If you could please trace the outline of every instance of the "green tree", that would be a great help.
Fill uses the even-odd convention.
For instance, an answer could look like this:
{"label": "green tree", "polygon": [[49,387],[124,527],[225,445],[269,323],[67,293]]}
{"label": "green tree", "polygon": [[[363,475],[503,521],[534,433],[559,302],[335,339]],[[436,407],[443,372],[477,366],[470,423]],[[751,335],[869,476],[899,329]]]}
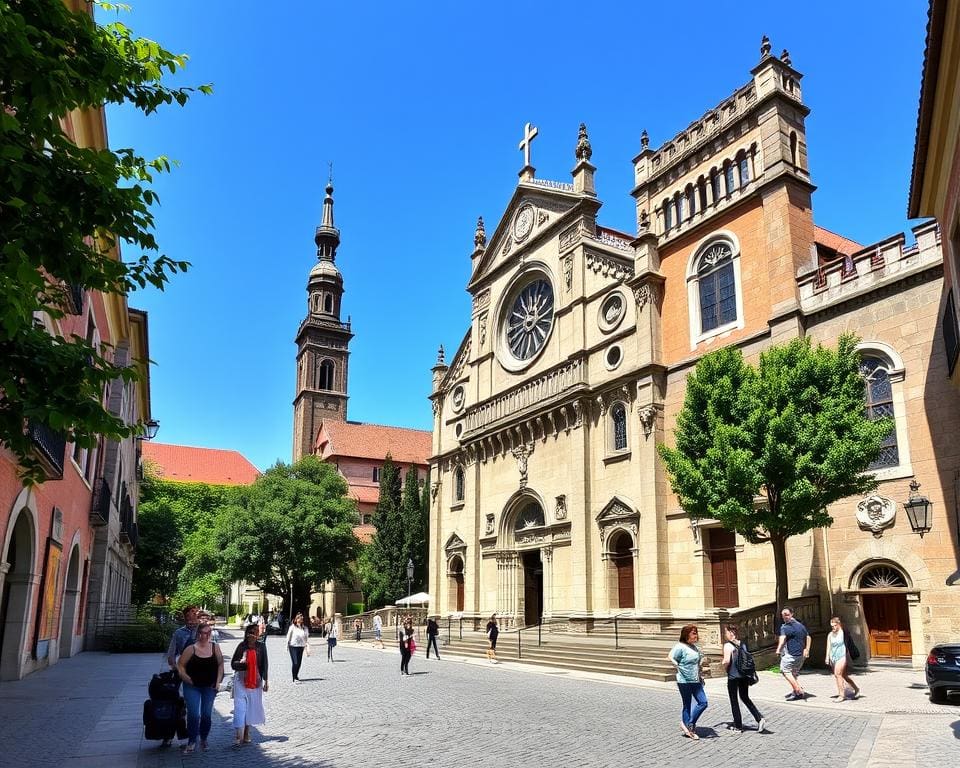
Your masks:
{"label": "green tree", "polygon": [[364,559],[360,569],[364,579],[364,590],[368,603],[373,606],[381,606],[395,601],[406,594],[406,565],[409,556],[406,551],[407,542],[402,511],[401,484],[399,471],[388,453],[381,470],[379,485],[379,498],[373,519],[376,532],[371,542],[364,550]]}
{"label": "green tree", "polygon": [[758,369],[746,364],[739,350],[728,348],[704,355],[687,381],[685,400],[675,428],[676,447],[659,446],[673,489],[686,513],[693,519],[714,518],[752,543],[771,542],[776,572],[776,602],[782,606],[788,599],[786,539],[833,523],[826,506],[851,495],[868,493],[878,482],[866,469],[878,457],[882,441],[894,426],[891,419],[870,420],[866,415],[864,382],[858,371],[860,360],[855,336],[843,335],[835,351],[800,338],[761,353]]}
{"label": "green tree", "polygon": [[292,465],[280,463],[269,469],[251,486],[246,489],[238,503],[226,506],[217,514],[213,539],[221,565],[220,576],[226,580],[242,579],[255,584],[265,592],[291,601],[290,612],[309,609],[311,595],[324,581],[347,577],[350,562],[357,556],[359,545],[353,531],[356,514],[355,502],[347,496],[348,486],[334,466],[314,456],[306,456]]}
{"label": "green tree", "polygon": [[[168,88],[162,80],[185,66],[186,56],[172,53],[150,40],[137,37],[119,21],[97,26],[88,12],[71,12],[61,0],[0,0],[0,311],[0,441],[15,454],[26,482],[39,482],[43,476],[25,424],[42,423],[86,448],[94,445],[100,435],[119,440],[140,429],[111,414],[102,403],[104,386],[116,379],[133,380],[139,375],[135,367],[115,365],[109,348],[95,348],[80,336],[53,336],[35,322],[38,312],[59,319],[69,305],[70,286],[122,295],[150,284],[162,290],[170,275],[189,265],[160,254],[154,235],[151,207],[158,199],[151,187],[154,174],[171,168],[167,158],[145,159],[128,148],[114,150],[76,146],[63,128],[73,110],[95,110],[106,104],[126,104],[148,115],[167,103],[185,104],[194,88]],[[120,260],[117,244],[139,254],[129,261]],[[105,12],[116,8],[106,3],[97,3]]]}
{"label": "green tree", "polygon": [[[176,592],[178,575],[185,561],[182,552],[183,538],[177,523],[174,507],[167,498],[150,502],[141,501],[137,516],[139,539],[132,588],[132,602],[137,605],[144,605],[158,598],[164,603]],[[141,487],[142,496],[145,483]]]}
{"label": "green tree", "polygon": [[[421,498],[421,488],[418,481],[418,472],[415,466],[411,466],[404,477],[401,505],[401,516],[403,523],[404,539],[403,552],[414,565],[414,578],[412,584],[413,591],[420,591],[426,588],[428,581],[428,554],[427,521],[424,520]],[[406,569],[406,561],[403,568]]]}

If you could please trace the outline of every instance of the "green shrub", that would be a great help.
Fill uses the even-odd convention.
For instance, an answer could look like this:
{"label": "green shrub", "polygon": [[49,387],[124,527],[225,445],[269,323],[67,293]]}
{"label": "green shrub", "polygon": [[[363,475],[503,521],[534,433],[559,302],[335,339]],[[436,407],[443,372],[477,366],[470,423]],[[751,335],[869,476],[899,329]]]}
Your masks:
{"label": "green shrub", "polygon": [[346,615],[351,615],[356,614],[363,613],[365,609],[365,604],[361,602],[355,603],[348,603],[346,606]]}
{"label": "green shrub", "polygon": [[124,626],[118,627],[108,641],[108,649],[114,653],[128,653],[161,652],[166,650],[174,627],[170,625],[164,627],[152,619],[140,616],[132,623]]}

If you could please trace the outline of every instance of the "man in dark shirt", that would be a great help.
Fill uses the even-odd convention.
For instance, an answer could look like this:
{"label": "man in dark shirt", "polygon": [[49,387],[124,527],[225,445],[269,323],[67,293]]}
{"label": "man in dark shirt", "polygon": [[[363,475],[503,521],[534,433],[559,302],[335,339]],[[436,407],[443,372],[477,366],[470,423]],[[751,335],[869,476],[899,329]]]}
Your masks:
{"label": "man in dark shirt", "polygon": [[783,621],[778,638],[777,653],[781,656],[780,667],[781,672],[793,691],[786,698],[791,701],[806,699],[806,694],[800,685],[798,676],[804,662],[808,657],[811,644],[811,638],[805,626],[794,618],[792,608],[786,607],[781,612]]}
{"label": "man in dark shirt", "polygon": [[437,641],[437,637],[439,632],[439,626],[434,616],[429,616],[426,627],[426,633],[428,637],[428,642],[426,654],[427,658],[430,659],[430,647],[434,649],[437,661],[440,659]]}

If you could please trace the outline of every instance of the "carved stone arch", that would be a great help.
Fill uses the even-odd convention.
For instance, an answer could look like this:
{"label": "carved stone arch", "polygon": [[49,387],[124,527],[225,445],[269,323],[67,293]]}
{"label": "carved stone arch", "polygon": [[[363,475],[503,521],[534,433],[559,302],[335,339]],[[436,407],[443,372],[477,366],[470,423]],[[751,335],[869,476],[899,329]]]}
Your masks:
{"label": "carved stone arch", "polygon": [[623,530],[631,534],[636,548],[639,535],[640,512],[638,506],[628,497],[620,495],[614,495],[596,516],[601,542],[601,555],[605,560],[609,555],[609,543],[614,532],[618,530]]}
{"label": "carved stone arch", "polygon": [[739,239],[734,232],[726,229],[719,229],[711,232],[695,244],[688,259],[686,270],[686,278],[688,281],[696,278],[697,274],[699,260],[708,245],[712,245],[714,241],[726,241],[731,248],[735,258],[741,253],[741,247]]}
{"label": "carved stone arch", "polygon": [[[35,496],[30,489],[24,488],[15,499],[7,519],[7,527],[3,534],[3,547],[0,551],[0,594],[4,595],[3,625],[0,634],[0,680],[13,680],[22,678],[24,670],[23,663],[28,655],[27,641],[34,611],[34,594],[40,579],[38,564],[39,542],[38,511]],[[15,556],[11,556],[11,549],[15,550]]]}
{"label": "carved stone arch", "polygon": [[502,546],[512,546],[516,541],[515,530],[519,517],[535,505],[539,506],[540,512],[543,516],[544,527],[546,523],[546,505],[540,494],[529,488],[523,488],[513,494],[504,506],[504,510],[500,517],[500,526],[499,535]]}
{"label": "carved stone arch", "polygon": [[886,537],[879,539],[872,539],[862,544],[849,553],[840,566],[840,574],[846,589],[855,591],[860,589],[860,579],[864,572],[877,565],[887,564],[894,567],[904,575],[909,586],[914,589],[926,589],[933,586],[931,574],[925,562],[918,555]]}
{"label": "carved stone arch", "polygon": [[458,534],[453,533],[448,539],[444,547],[446,558],[448,575],[454,573],[454,561],[458,559],[461,564],[460,573],[465,572],[467,544]]}

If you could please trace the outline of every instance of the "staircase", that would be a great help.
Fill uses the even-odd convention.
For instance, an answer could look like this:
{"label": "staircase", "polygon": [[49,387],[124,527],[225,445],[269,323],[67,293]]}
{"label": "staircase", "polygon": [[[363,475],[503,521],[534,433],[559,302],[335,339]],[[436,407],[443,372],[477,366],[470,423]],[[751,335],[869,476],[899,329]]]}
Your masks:
{"label": "staircase", "polygon": [[[618,649],[612,632],[593,635],[556,633],[543,633],[539,646],[536,627],[519,632],[520,648],[517,631],[500,631],[497,647],[497,660],[566,669],[640,678],[664,682],[675,679],[675,670],[666,658],[675,641],[658,637],[620,637]],[[473,658],[485,658],[488,642],[484,632],[464,632],[461,640],[455,629],[448,640],[445,627],[440,636],[441,646],[445,652]]]}

